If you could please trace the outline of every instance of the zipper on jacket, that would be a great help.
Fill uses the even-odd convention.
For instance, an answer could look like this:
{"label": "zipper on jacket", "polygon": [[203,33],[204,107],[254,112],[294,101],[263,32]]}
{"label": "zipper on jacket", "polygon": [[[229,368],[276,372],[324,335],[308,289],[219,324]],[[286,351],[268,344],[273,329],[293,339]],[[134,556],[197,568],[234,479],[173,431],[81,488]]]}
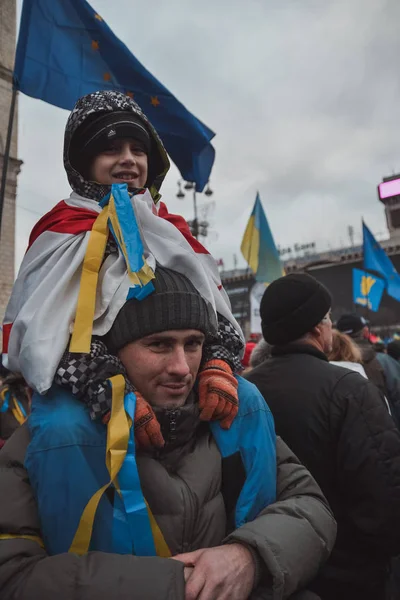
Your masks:
{"label": "zipper on jacket", "polygon": [[185,518],[183,530],[182,543],[182,552],[187,552],[192,550],[194,530],[198,519],[198,504],[197,499],[184,479],[177,473],[173,475],[182,482],[183,488],[183,493],[184,517]]}
{"label": "zipper on jacket", "polygon": [[180,413],[179,409],[172,409],[167,413],[168,415],[168,421],[169,419],[168,428],[168,438],[166,441],[166,445],[168,442],[172,442],[176,440],[176,431],[177,419]]}
{"label": "zipper on jacket", "polygon": [[[198,505],[197,500],[186,482],[178,473],[174,473],[173,477],[179,480],[182,485],[182,489],[184,512],[184,522],[182,540],[182,552],[190,551],[192,547],[194,530],[198,515]],[[167,411],[168,421],[168,431],[165,445],[161,452],[164,453],[169,443],[175,441],[177,436],[177,420],[180,413],[180,409],[172,409]]]}

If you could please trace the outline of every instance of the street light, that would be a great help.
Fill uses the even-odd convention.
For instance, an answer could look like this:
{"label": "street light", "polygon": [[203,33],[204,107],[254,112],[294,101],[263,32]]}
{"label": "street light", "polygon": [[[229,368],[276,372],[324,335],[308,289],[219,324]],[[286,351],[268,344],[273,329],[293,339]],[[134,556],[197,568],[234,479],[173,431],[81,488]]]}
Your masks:
{"label": "street light", "polygon": [[[199,223],[198,218],[197,204],[196,191],[196,186],[194,182],[185,182],[183,188],[188,191],[193,190],[193,202],[194,216],[193,220],[189,221],[188,222],[190,228],[193,236],[198,240],[199,234],[206,238],[208,224],[205,220]],[[180,179],[178,182],[178,191],[176,195],[179,199],[183,199],[185,197],[185,193],[182,190],[182,182]],[[207,187],[204,193],[209,198],[213,193],[210,187],[209,183],[207,183]]]}
{"label": "street light", "polygon": [[213,192],[210,187],[210,186],[208,182],[207,187],[204,193],[204,194],[209,197],[213,194]]}
{"label": "street light", "polygon": [[181,183],[182,182],[178,181],[178,193],[176,195],[179,199],[183,199],[185,196],[185,195],[181,188]]}

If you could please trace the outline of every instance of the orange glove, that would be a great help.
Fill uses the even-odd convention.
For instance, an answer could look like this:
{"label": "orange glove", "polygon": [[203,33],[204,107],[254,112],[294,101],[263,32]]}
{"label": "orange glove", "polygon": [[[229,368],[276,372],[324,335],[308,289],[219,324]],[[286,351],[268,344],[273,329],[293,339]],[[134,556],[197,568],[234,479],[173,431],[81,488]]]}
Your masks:
{"label": "orange glove", "polygon": [[135,391],[136,399],[136,405],[134,422],[134,426],[136,445],[139,449],[150,450],[156,448],[162,448],[165,444],[161,431],[160,425],[153,410],[150,405],[141,395],[138,391]]}
{"label": "orange glove", "polygon": [[[136,404],[134,422],[134,428],[136,444],[137,448],[144,450],[151,450],[155,448],[162,448],[165,444],[159,423],[153,410],[149,404],[141,395],[138,391],[135,391],[136,399]],[[102,420],[104,424],[108,424],[112,412],[108,412],[103,418]]]}
{"label": "orange glove", "polygon": [[216,420],[220,420],[222,429],[229,429],[238,411],[238,396],[237,391],[238,383],[235,377],[233,376],[231,367],[224,360],[215,359],[207,362],[202,370],[199,374],[199,397],[200,419],[205,421]]}

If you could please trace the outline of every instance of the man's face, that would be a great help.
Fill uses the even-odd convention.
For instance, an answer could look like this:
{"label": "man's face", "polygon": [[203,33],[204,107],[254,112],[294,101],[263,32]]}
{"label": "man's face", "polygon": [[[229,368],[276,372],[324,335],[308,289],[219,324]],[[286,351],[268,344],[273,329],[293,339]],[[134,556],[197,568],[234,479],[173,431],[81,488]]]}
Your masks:
{"label": "man's face", "polygon": [[332,350],[333,340],[333,336],[331,314],[330,310],[320,323],[321,334],[320,335],[320,342],[322,346],[324,354],[329,354]]}
{"label": "man's face", "polygon": [[370,331],[368,326],[364,326],[362,330],[362,334],[363,338],[369,340],[370,336]]}
{"label": "man's face", "polygon": [[194,385],[200,365],[205,336],[202,332],[195,330],[171,330],[164,332],[150,335],[127,345],[119,351],[118,355],[126,370],[129,379],[135,387],[152,406],[158,406],[166,408],[174,408],[184,405],[188,396]]}
{"label": "man's face", "polygon": [[105,185],[111,185],[114,183],[125,183],[131,188],[141,188],[145,186],[148,174],[148,160],[147,155],[141,143],[133,139],[124,138],[115,140],[111,142],[109,148],[96,156],[92,163],[89,174],[89,180]]}

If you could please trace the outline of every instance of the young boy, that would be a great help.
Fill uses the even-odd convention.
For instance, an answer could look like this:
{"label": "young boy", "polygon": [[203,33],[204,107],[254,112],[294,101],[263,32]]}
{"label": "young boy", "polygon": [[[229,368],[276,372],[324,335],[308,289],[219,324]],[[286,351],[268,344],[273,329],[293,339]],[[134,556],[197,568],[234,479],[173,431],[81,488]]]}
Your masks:
{"label": "young boy", "polygon": [[[215,262],[201,244],[191,236],[188,226],[181,217],[169,215],[165,205],[158,203],[160,187],[169,167],[168,157],[157,133],[134,101],[120,92],[101,91],[80,98],[69,117],[65,131],[64,164],[73,193],[40,220],[32,232],[27,253],[21,266],[6,313],[3,329],[3,350],[7,367],[22,374],[30,385],[40,393],[45,393],[55,381],[71,389],[76,396],[87,399],[91,416],[107,419],[111,403],[109,387],[104,382],[117,371],[113,359],[94,338],[85,351],[77,351],[78,344],[66,352],[72,332],[79,329],[83,337],[102,336],[110,329],[118,312],[133,288],[126,261],[128,251],[113,227],[105,252],[99,250],[109,232],[99,226],[99,214],[103,212],[111,189],[123,199],[124,190],[112,188],[113,184],[126,184],[131,196],[130,203],[124,205],[117,225],[137,242],[129,247],[144,260],[147,276],[153,272],[158,264],[186,275],[218,314],[219,328],[217,341],[205,348],[199,391],[203,419],[220,418],[224,427],[229,427],[237,411],[237,384],[232,372],[240,367],[239,355],[243,346],[242,334],[230,311],[229,301],[222,287]],[[138,395],[135,419],[135,435],[143,444],[163,445],[149,405]],[[82,325],[81,314],[93,315]],[[93,298],[93,311],[88,310],[89,298]],[[79,313],[80,301],[84,307]]]}

